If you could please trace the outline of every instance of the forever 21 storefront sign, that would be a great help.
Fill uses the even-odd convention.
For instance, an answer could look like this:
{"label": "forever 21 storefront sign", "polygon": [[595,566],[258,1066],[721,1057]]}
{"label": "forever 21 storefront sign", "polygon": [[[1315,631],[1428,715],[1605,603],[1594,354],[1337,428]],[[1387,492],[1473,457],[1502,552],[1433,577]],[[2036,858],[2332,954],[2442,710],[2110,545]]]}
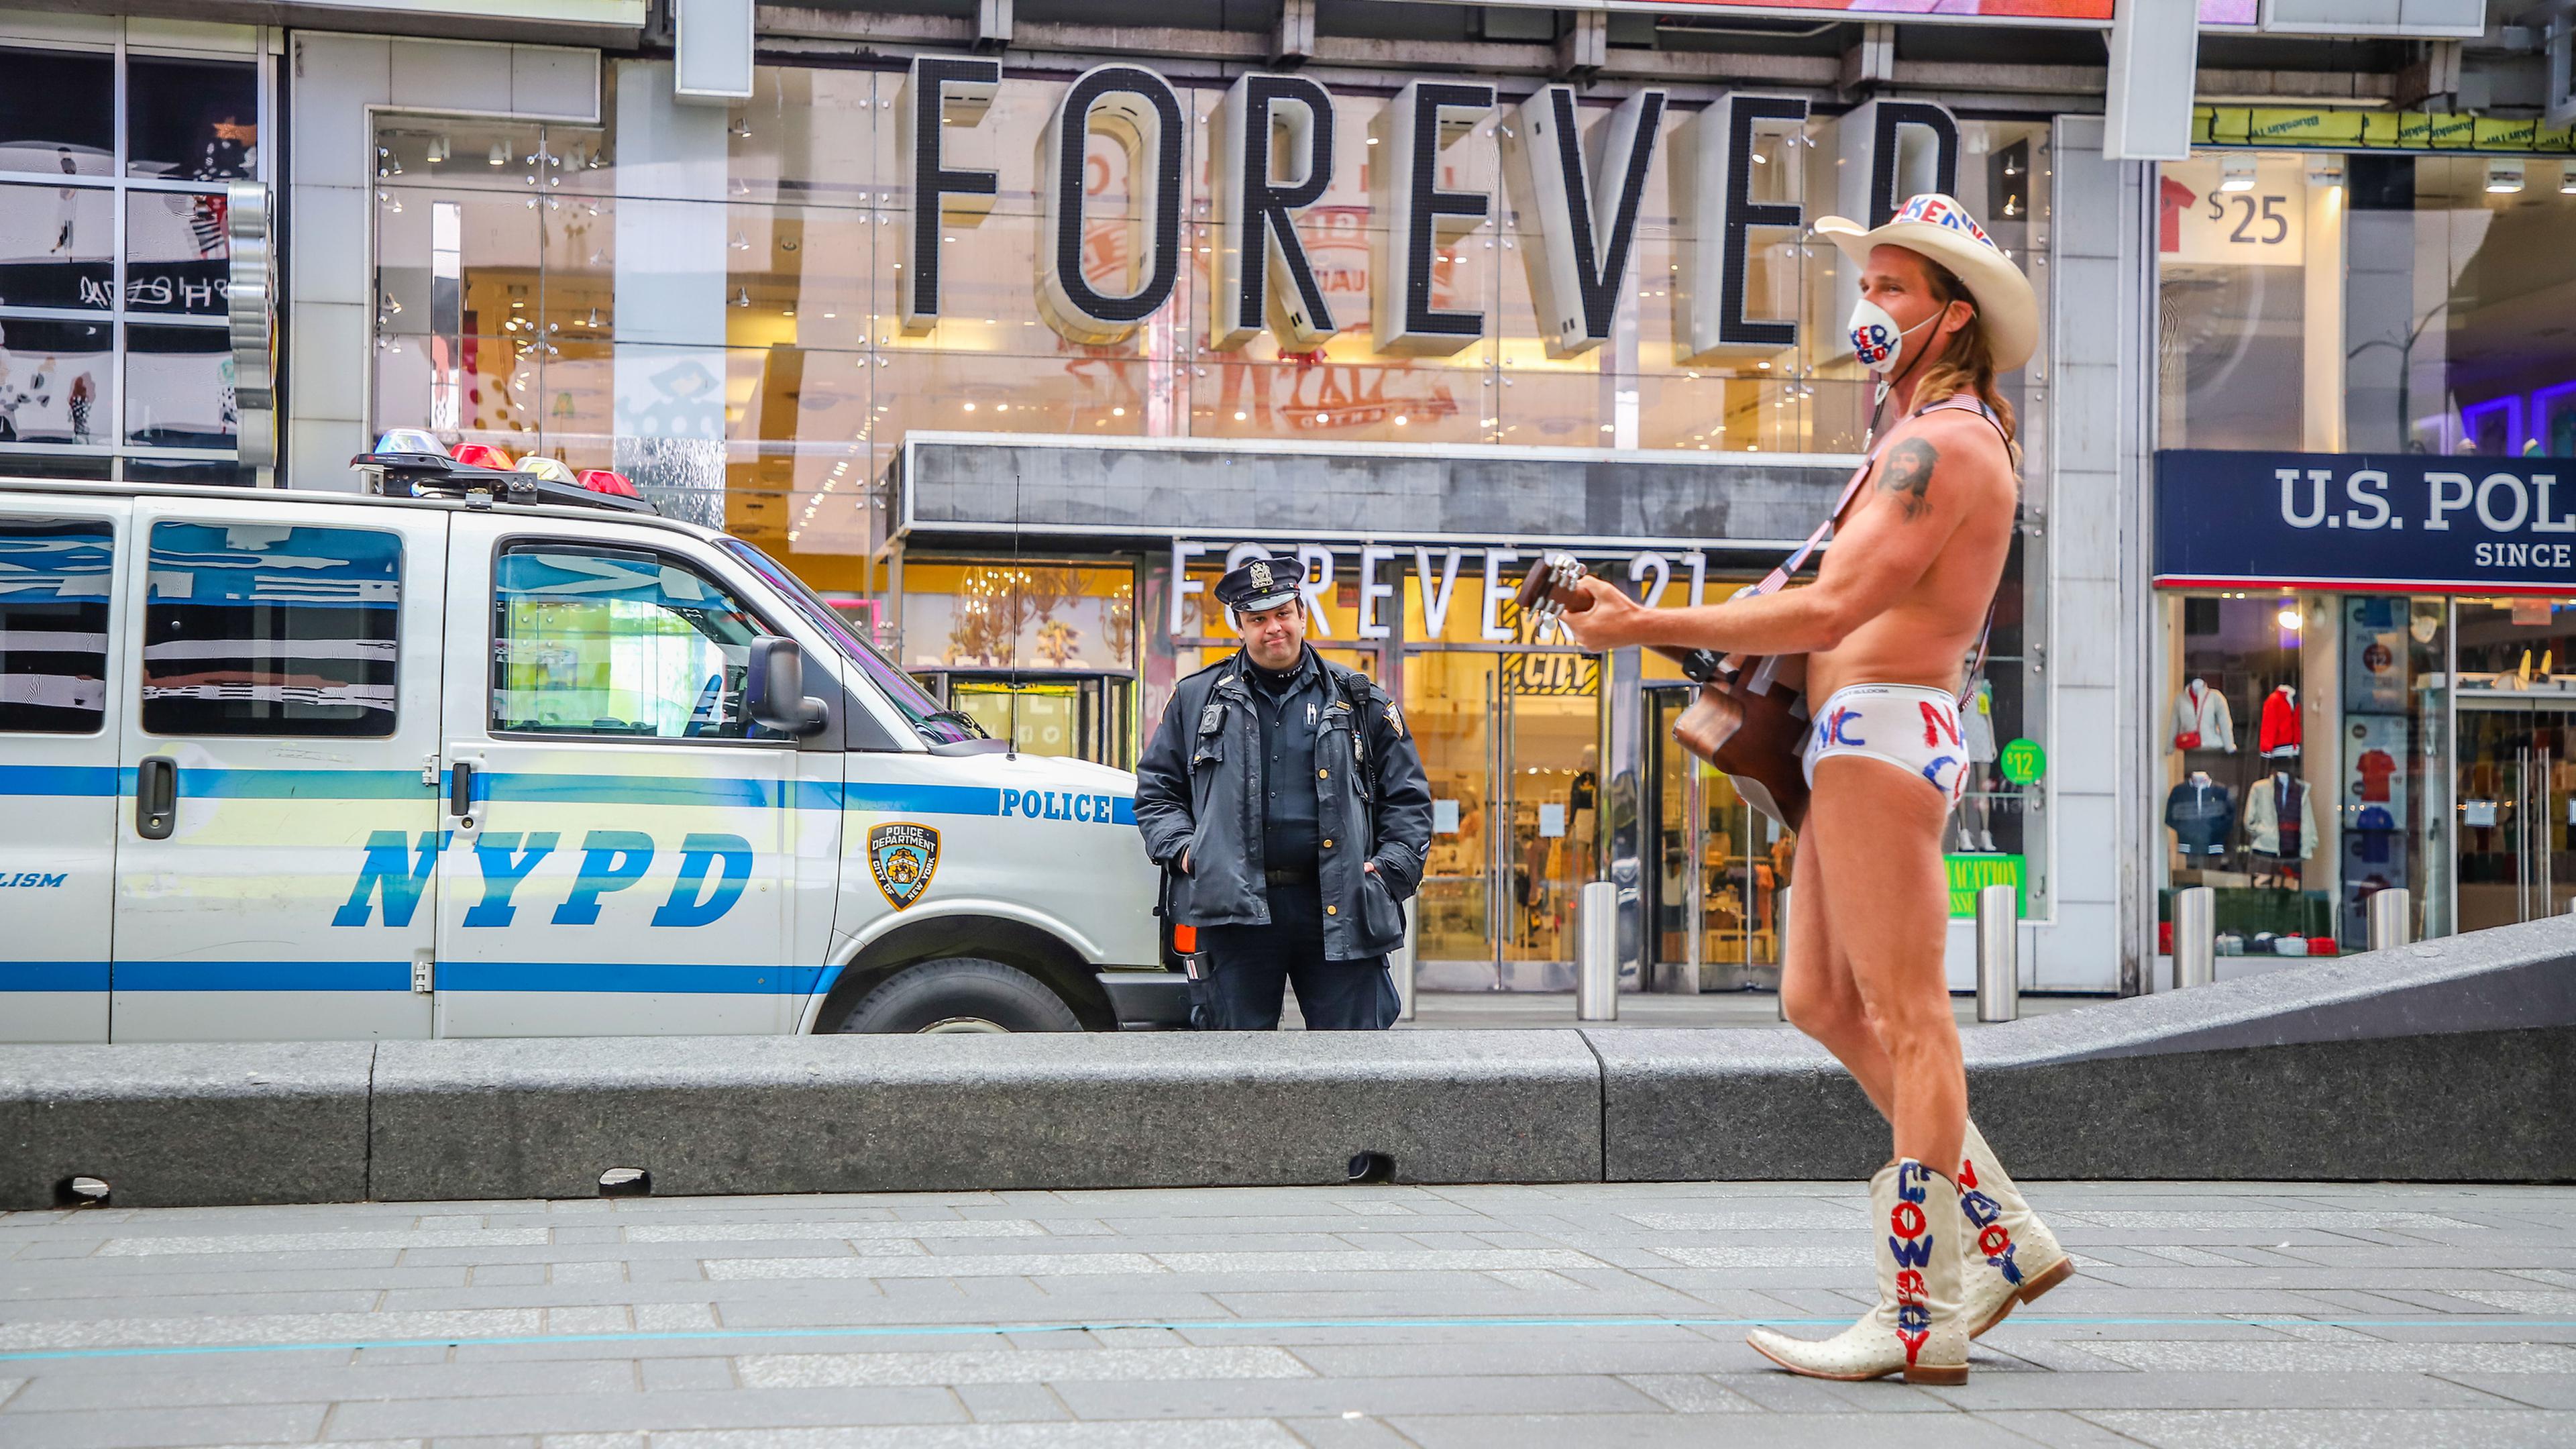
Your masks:
{"label": "forever 21 storefront sign", "polygon": [[2484,590],[2502,593],[2576,594],[2576,460],[2178,450],[2157,455],[2156,583],[2164,587],[2314,585],[2370,589]]}
{"label": "forever 21 storefront sign", "polygon": [[[1445,184],[1461,169],[1454,151],[1476,143],[1496,146],[1508,189],[1534,233],[1524,251],[1538,331],[1552,356],[1581,355],[1608,339],[1628,272],[1651,167],[1661,160],[1686,242],[1677,248],[1675,344],[1684,363],[1772,354],[1797,344],[1796,319],[1747,316],[1750,232],[1806,226],[1802,204],[1755,200],[1756,135],[1795,132],[1809,120],[1806,98],[1728,93],[1665,133],[1666,91],[1639,89],[1586,129],[1573,87],[1550,84],[1520,102],[1502,101],[1493,85],[1447,79],[1407,83],[1372,122],[1369,173],[1373,245],[1369,337],[1380,353],[1450,356],[1488,335],[1484,312],[1439,305],[1433,277],[1443,251],[1493,218],[1494,196]],[[1064,337],[1093,346],[1120,341],[1171,301],[1184,257],[1187,113],[1175,88],[1151,69],[1115,62],[1090,68],[1067,86],[1038,143],[1043,219],[1035,272],[1040,314]],[[1209,126],[1212,243],[1208,346],[1234,349],[1267,329],[1286,347],[1309,351],[1361,319],[1335,315],[1314,274],[1296,219],[1334,184],[1334,97],[1304,75],[1248,74],[1231,84]],[[896,109],[898,167],[911,207],[896,273],[900,325],[917,335],[940,322],[942,234],[981,222],[999,194],[999,172],[968,165],[962,132],[984,122],[1003,75],[999,61],[957,55],[913,58]],[[1839,209],[1884,223],[1910,189],[1954,192],[1961,134],[1950,112],[1930,101],[1875,99],[1840,118]],[[1085,271],[1086,144],[1099,133],[1126,153],[1139,244],[1133,270],[1108,290]]]}

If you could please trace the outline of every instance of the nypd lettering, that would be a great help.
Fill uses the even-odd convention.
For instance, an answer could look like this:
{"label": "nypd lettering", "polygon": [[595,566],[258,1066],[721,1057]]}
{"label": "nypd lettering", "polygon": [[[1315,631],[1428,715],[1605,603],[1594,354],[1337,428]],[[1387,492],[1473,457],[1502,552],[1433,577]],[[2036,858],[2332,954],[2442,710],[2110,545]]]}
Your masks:
{"label": "nypd lettering", "polygon": [[[453,831],[371,832],[348,897],[331,918],[335,927],[409,927],[439,860],[453,843]],[[732,910],[751,878],[754,850],[747,838],[728,833],[690,832],[679,843],[678,862],[666,895],[649,920],[655,927],[696,927],[714,923]],[[654,840],[642,831],[591,830],[580,839],[578,869],[568,893],[551,904],[546,920],[555,925],[592,926],[600,922],[603,897],[639,886],[651,872],[658,853]],[[471,847],[481,878],[481,895],[459,920],[466,929],[507,927],[520,917],[519,889],[539,864],[556,852],[563,836],[557,832],[486,832]],[[463,881],[451,888],[470,889]]]}

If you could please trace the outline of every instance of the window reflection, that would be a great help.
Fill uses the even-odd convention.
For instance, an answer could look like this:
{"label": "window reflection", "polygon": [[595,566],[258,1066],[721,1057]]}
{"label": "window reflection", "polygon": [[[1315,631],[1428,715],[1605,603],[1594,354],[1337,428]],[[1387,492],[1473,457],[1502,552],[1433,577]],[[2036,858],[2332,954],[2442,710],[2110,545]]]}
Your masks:
{"label": "window reflection", "polygon": [[153,526],[142,648],[142,725],[154,734],[386,736],[394,732],[398,676],[397,650],[402,554],[399,536],[380,531],[316,527],[235,527],[165,521]]}
{"label": "window reflection", "polygon": [[143,446],[231,448],[237,430],[230,337],[222,327],[128,327],[127,332],[126,441]]}
{"label": "window reflection", "polygon": [[102,323],[0,318],[0,441],[97,445],[111,442],[114,376],[111,327]]}
{"label": "window reflection", "polygon": [[127,174],[139,177],[203,180],[248,179],[255,174],[258,139],[257,66],[248,63],[135,56],[128,64]]}
{"label": "window reflection", "polygon": [[0,48],[0,73],[9,76],[9,85],[0,88],[0,170],[37,174],[106,175],[113,171],[115,58],[106,53]]}
{"label": "window reflection", "polygon": [[0,307],[108,310],[114,301],[114,193],[100,188],[0,185]]}
{"label": "window reflection", "polygon": [[227,229],[227,198],[222,193],[152,192],[129,192],[126,291],[129,310],[221,318],[227,310],[230,253]]}
{"label": "window reflection", "polygon": [[2419,453],[2496,456],[2576,456],[2576,378],[2564,340],[2576,326],[2576,255],[2563,240],[2576,217],[2576,199],[2556,184],[2564,162],[2530,161],[2508,189],[2489,190],[2489,158],[2359,154],[2211,152],[2164,168],[2160,182],[2162,444],[2168,447]]}

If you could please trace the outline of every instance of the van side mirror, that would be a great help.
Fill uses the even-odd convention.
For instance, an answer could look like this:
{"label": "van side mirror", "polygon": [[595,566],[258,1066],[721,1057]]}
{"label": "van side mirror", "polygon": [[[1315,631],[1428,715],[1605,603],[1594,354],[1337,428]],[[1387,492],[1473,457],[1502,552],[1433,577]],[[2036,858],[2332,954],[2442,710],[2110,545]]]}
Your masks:
{"label": "van side mirror", "polygon": [[754,723],[798,738],[819,732],[827,722],[828,710],[824,700],[804,694],[804,672],[800,647],[793,639],[764,635],[751,641],[746,682],[745,710]]}

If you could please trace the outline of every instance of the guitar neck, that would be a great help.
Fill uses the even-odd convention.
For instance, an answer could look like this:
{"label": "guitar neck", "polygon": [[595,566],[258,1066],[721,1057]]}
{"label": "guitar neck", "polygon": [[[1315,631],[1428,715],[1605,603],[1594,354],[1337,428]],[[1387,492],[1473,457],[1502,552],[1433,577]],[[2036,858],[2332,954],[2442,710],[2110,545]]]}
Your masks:
{"label": "guitar neck", "polygon": [[1672,661],[1680,667],[1685,677],[1697,683],[1711,683],[1720,678],[1720,657],[1707,649],[1692,649],[1675,646],[1655,645],[1648,647],[1654,652]]}

